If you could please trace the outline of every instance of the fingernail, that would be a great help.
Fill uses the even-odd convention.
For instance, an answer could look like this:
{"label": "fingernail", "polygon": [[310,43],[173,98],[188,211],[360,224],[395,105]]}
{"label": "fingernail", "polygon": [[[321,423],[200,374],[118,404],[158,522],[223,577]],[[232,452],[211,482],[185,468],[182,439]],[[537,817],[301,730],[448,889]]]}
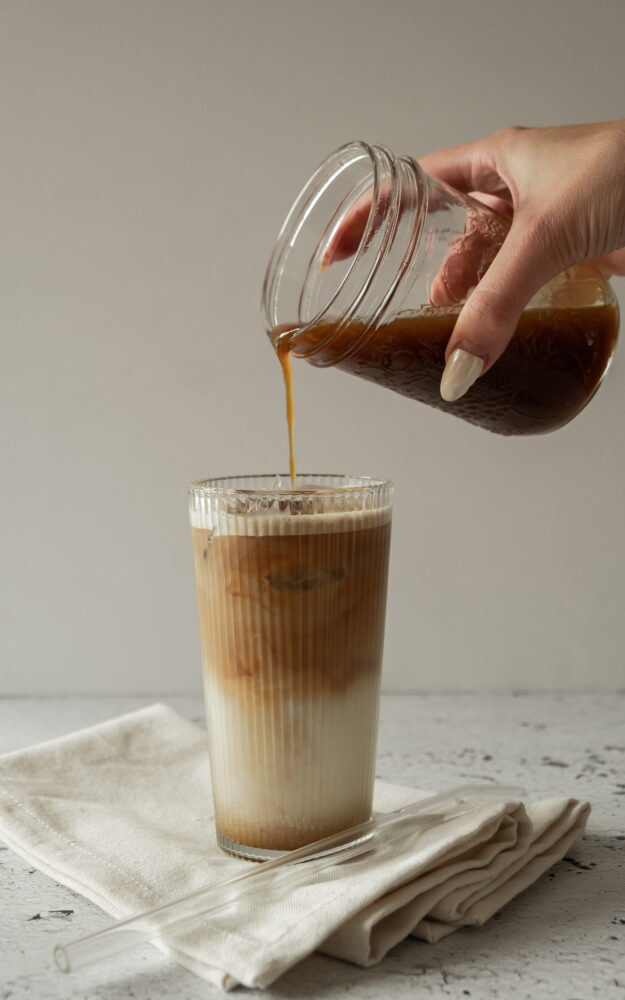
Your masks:
{"label": "fingernail", "polygon": [[484,367],[484,360],[462,349],[455,349],[448,359],[441,379],[440,392],[443,399],[448,402],[453,402],[461,398],[474,383],[480,375]]}

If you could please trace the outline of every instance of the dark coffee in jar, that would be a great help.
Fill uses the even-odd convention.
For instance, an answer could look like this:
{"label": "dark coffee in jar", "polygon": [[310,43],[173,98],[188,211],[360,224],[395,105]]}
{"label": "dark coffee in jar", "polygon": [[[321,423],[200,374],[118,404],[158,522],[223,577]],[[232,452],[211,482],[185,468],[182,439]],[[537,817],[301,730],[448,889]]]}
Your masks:
{"label": "dark coffee in jar", "polygon": [[294,203],[284,223],[267,268],[263,290],[264,326],[279,354],[287,377],[288,355],[305,358],[315,367],[335,366],[505,436],[553,431],[571,421],[594,395],[606,372],[618,338],[618,307],[611,286],[592,263],[578,264],[557,275],[538,291],[522,315],[506,351],[463,397],[449,404],[439,395],[446,348],[460,311],[493,262],[509,230],[510,221],[474,199],[429,176],[409,157],[398,157],[386,148],[356,141],[338,149],[321,163]]}
{"label": "dark coffee in jar", "polygon": [[[618,310],[616,304],[529,310],[523,313],[511,342],[501,358],[457,402],[447,403],[440,396],[440,382],[445,363],[445,349],[460,310],[425,309],[415,314],[401,315],[363,336],[363,324],[353,323],[337,325],[323,324],[306,328],[298,339],[297,350],[315,348],[315,361],[319,359],[338,368],[455,415],[487,430],[506,435],[538,434],[555,430],[570,421],[593,396],[603,377],[616,343],[618,328]],[[272,337],[276,343],[293,326],[274,329]]]}

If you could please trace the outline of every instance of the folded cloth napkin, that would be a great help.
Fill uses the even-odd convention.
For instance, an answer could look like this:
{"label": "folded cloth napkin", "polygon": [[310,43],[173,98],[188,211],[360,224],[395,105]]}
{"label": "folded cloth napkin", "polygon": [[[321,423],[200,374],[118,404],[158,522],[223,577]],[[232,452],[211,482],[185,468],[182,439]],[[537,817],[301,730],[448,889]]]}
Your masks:
{"label": "folded cloth napkin", "polygon": [[[388,950],[409,934],[433,943],[460,926],[481,924],[564,855],[584,827],[590,806],[562,797],[528,805],[488,802],[393,846],[393,850],[328,868],[308,880],[239,902],[195,928],[177,934],[160,947],[186,967],[226,990],[241,984],[264,988],[314,949],[366,966],[379,962]],[[129,916],[228,877],[254,864],[225,856],[215,843],[206,732],[163,705],[155,705],[68,736],[0,757],[0,837],[28,862],[93,901],[115,917]],[[374,810],[387,813],[430,793],[376,782]]]}

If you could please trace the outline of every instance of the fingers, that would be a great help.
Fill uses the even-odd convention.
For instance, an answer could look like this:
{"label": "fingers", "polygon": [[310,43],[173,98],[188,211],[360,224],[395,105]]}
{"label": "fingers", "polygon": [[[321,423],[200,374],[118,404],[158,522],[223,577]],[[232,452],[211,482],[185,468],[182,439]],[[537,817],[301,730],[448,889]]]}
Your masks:
{"label": "fingers", "polygon": [[[471,193],[486,204],[498,211],[508,214],[512,211],[512,197],[505,179],[500,173],[498,168],[500,140],[500,132],[481,140],[443,150],[420,157],[417,161],[428,174],[446,182],[460,191]],[[367,226],[373,195],[373,188],[361,196],[332,235],[325,250],[321,265],[323,270],[333,262],[346,259],[354,255],[357,251]],[[379,196],[381,203],[372,224],[372,233],[382,220],[384,205],[384,192],[380,191]],[[402,194],[402,211],[408,207]]]}
{"label": "fingers", "polygon": [[506,201],[510,201],[510,192],[506,179],[502,173],[501,154],[499,132],[480,140],[434,152],[418,158],[418,162],[425,172],[449,184],[458,190],[465,192],[478,192],[503,197]]}
{"label": "fingers", "polygon": [[470,191],[469,194],[473,199],[480,202],[501,215],[508,216],[512,216],[513,212],[513,207],[510,197],[505,197],[497,196],[475,191]]}
{"label": "fingers", "polygon": [[[358,251],[366,231],[368,230],[367,246],[385,222],[394,194],[391,184],[383,180],[376,192],[373,186],[357,199],[330,237],[321,262],[321,269],[325,270],[331,263],[351,257]],[[416,197],[413,191],[401,187],[398,209],[400,214],[415,207]],[[376,198],[375,207],[372,213],[374,194]]]}
{"label": "fingers", "polygon": [[463,301],[478,284],[490,267],[499,248],[503,243],[507,235],[510,223],[501,218],[477,213],[473,210],[467,210],[464,235],[453,242],[439,270],[432,282],[429,294],[430,302],[435,306],[444,306],[453,305]]}
{"label": "fingers", "polygon": [[535,237],[531,237],[528,226],[519,219],[515,219],[508,236],[487,272],[470,296],[459,316],[446,350],[446,365],[441,381],[441,396],[450,403],[462,397],[476,380],[490,368],[505,350],[516,328],[521,313],[535,293],[559,272],[559,266],[542,253]]}
{"label": "fingers", "polygon": [[604,275],[608,277],[615,275],[621,276],[625,276],[625,248],[612,252],[594,260],[594,262]]}
{"label": "fingers", "polygon": [[463,301],[478,284],[479,248],[476,254],[471,240],[466,238],[451,248],[440,269],[433,279],[429,291],[429,302],[436,307],[451,306]]}
{"label": "fingers", "polygon": [[328,267],[331,263],[349,258],[355,254],[359,246],[367,225],[372,202],[372,189],[359,198],[332,235],[325,250],[321,264],[322,269]]}

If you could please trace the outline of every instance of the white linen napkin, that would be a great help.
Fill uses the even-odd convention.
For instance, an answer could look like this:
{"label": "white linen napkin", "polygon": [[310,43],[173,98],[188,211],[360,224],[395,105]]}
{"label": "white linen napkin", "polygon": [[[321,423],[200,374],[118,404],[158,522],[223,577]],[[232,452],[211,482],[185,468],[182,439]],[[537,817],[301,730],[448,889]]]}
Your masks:
{"label": "white linen napkin", "polygon": [[[381,960],[390,948],[409,935],[433,942],[461,926],[481,924],[562,857],[584,828],[590,807],[573,799],[559,798],[533,803],[485,803],[441,826],[434,826],[381,857],[364,856],[347,864],[326,869],[303,884],[233,905],[198,928],[170,937],[163,949],[187,968],[225,990],[243,984],[264,988],[298,961],[316,949],[367,967]],[[226,878],[254,864],[223,855],[215,843],[206,732],[163,705],[155,705],[68,736],[0,757],[0,837],[28,862],[93,901],[116,918],[137,913]],[[396,809],[430,793],[377,782],[373,809],[382,813]]]}

